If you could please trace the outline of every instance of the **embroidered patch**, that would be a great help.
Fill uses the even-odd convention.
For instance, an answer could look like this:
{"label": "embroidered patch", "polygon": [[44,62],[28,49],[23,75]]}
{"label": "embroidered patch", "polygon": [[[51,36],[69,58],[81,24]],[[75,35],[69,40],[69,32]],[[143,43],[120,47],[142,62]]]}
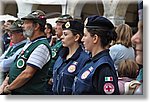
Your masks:
{"label": "embroidered patch", "polygon": [[81,75],[81,79],[83,79],[87,78],[90,73],[90,71],[88,70],[86,71]]}
{"label": "embroidered patch", "polygon": [[90,68],[89,68],[90,73],[91,72],[95,69],[91,66]]}
{"label": "embroidered patch", "polygon": [[23,59],[19,59],[17,62],[17,66],[18,68],[22,68],[25,64],[25,61]]}
{"label": "embroidered patch", "polygon": [[86,26],[88,22],[88,18],[86,18],[86,20],[84,22],[84,26]]}
{"label": "embroidered patch", "polygon": [[53,59],[56,55],[56,52],[54,51],[52,51],[52,57]]}
{"label": "embroidered patch", "polygon": [[115,89],[113,84],[111,83],[105,83],[104,87],[103,88],[104,92],[107,94],[112,94],[113,93]]}
{"label": "embroidered patch", "polygon": [[105,77],[105,81],[113,81],[113,77]]}
{"label": "embroidered patch", "polygon": [[74,65],[70,65],[68,68],[68,72],[72,73],[76,70],[76,66]]}

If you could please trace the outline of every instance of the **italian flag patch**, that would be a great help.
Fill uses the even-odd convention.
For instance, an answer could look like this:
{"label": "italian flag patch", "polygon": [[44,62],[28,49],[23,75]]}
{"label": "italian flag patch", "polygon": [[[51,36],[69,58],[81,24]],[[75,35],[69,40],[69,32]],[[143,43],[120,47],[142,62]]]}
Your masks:
{"label": "italian flag patch", "polygon": [[113,81],[113,77],[105,77],[105,81]]}

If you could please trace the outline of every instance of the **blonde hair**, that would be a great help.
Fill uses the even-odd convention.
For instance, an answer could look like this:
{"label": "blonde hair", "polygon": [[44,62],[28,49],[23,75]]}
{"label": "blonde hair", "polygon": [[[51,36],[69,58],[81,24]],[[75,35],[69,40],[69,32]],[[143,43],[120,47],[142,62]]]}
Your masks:
{"label": "blonde hair", "polygon": [[115,30],[117,34],[117,38],[115,43],[117,44],[121,44],[127,47],[128,49],[128,47],[132,47],[131,37],[133,36],[132,30],[130,26],[126,24],[121,24],[115,28],[117,29]]}
{"label": "blonde hair", "polygon": [[119,63],[118,70],[118,76],[121,77],[126,77],[133,78],[133,79],[137,77],[137,73],[139,68],[137,64],[134,60],[129,59],[125,59],[127,60],[124,60]]}

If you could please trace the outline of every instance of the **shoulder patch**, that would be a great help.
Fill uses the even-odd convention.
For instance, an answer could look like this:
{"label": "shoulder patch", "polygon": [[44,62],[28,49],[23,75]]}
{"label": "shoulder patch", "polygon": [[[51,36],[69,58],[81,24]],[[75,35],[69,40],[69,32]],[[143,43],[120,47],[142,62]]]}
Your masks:
{"label": "shoulder patch", "polygon": [[87,78],[90,73],[90,71],[88,70],[86,71],[81,75],[81,79],[83,79]]}
{"label": "shoulder patch", "polygon": [[111,83],[105,83],[103,89],[106,94],[112,94],[115,90],[115,88],[113,84]]}

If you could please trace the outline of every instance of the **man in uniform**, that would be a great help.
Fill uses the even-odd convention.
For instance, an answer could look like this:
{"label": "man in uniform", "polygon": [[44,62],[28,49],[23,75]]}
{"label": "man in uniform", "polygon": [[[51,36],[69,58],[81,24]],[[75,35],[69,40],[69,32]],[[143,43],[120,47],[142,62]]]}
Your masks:
{"label": "man in uniform", "polygon": [[1,37],[2,41],[2,52],[5,52],[6,51],[10,44],[10,38],[8,33],[9,31],[9,27],[11,26],[14,21],[12,20],[8,20],[8,21],[4,23],[4,32],[2,36],[1,35],[2,39]]}
{"label": "man in uniform", "polygon": [[2,72],[4,76],[3,78],[5,78],[8,73],[9,70],[16,57],[21,51],[24,45],[25,45],[27,40],[26,39],[23,35],[23,30],[21,26],[22,26],[23,22],[24,21],[22,21],[18,19],[19,20],[17,20],[10,26],[9,31],[10,39],[13,44],[14,45],[10,46],[9,47],[0,58],[0,72]]}
{"label": "man in uniform", "polygon": [[43,11],[37,10],[32,12],[25,17],[22,18],[22,20],[24,20],[23,28],[24,32],[23,31],[24,35],[30,39],[30,41],[27,45],[23,47],[23,49],[19,55],[10,69],[9,76],[10,77],[6,77],[8,81],[8,85],[4,88],[4,93],[9,94],[9,93],[14,94],[33,94],[31,95],[36,94],[36,95],[43,94],[47,94],[46,92],[46,88],[48,73],[49,64],[51,57],[51,50],[49,44],[45,35],[44,32],[46,21],[45,14]]}

